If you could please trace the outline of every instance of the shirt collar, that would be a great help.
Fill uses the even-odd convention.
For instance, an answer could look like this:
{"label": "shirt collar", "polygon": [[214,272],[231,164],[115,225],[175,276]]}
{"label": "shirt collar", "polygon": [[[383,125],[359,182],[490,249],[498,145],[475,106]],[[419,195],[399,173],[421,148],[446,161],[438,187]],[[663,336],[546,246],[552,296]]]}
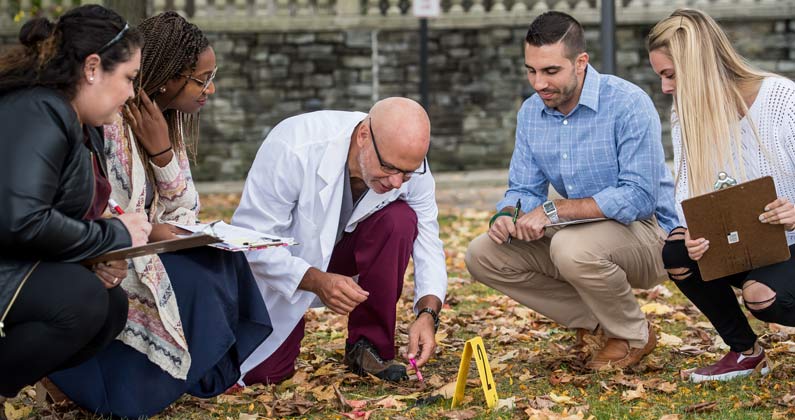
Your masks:
{"label": "shirt collar", "polygon": [[[577,106],[572,112],[580,105],[586,106],[596,112],[598,112],[599,104],[599,95],[601,75],[588,63],[583,86]],[[560,112],[554,109],[548,108],[545,104],[541,110],[552,115],[560,115]]]}

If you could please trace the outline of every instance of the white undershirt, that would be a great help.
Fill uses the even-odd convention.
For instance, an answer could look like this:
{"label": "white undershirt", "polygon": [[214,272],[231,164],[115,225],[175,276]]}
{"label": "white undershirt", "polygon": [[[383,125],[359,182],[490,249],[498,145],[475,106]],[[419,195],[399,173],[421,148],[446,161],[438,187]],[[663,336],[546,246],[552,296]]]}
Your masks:
{"label": "white undershirt", "polygon": [[[769,175],[773,177],[778,196],[787,198],[791,202],[795,203],[795,82],[785,78],[772,76],[764,79],[757,96],[749,111],[749,115],[755,124],[763,147],[758,144],[747,117],[741,120],[742,162],[736,161],[736,166],[743,165],[749,180]],[[671,119],[675,171],[680,171],[675,191],[676,208],[681,224],[686,226],[681,204],[689,195],[687,170],[682,161],[685,157],[682,152],[681,133],[678,119],[673,112]],[[787,232],[788,245],[795,243],[795,232]],[[772,163],[769,157],[778,161]],[[728,174],[735,177],[740,174]]]}

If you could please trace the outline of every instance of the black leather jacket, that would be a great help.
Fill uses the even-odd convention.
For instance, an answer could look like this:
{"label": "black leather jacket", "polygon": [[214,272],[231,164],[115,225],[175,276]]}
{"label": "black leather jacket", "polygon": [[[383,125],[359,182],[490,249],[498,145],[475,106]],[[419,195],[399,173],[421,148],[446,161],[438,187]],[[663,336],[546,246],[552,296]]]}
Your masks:
{"label": "black leather jacket", "polygon": [[54,90],[37,87],[18,90],[0,96],[0,236],[0,335],[2,335],[3,322],[25,280],[38,261],[77,262],[116,249],[130,246],[132,238],[118,219],[83,221],[94,198],[93,158],[104,168],[105,161],[101,128],[89,129],[90,149],[86,145],[83,130],[71,105]]}

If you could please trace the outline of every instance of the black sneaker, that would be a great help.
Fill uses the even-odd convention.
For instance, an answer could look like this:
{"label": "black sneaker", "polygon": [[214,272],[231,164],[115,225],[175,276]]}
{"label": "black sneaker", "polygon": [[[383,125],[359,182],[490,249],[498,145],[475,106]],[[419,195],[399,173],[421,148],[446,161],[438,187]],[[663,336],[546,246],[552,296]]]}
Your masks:
{"label": "black sneaker", "polygon": [[393,382],[397,382],[408,379],[405,366],[392,360],[386,361],[381,358],[371,342],[364,338],[362,338],[352,345],[346,343],[344,362],[353,372],[364,377],[369,373],[381,379]]}

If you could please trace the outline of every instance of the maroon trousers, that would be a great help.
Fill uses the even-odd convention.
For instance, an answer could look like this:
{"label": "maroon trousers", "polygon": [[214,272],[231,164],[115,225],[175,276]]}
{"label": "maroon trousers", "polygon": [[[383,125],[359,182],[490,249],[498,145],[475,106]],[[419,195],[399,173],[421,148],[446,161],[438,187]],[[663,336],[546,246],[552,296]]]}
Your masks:
{"label": "maroon trousers", "polygon": [[[416,214],[406,202],[396,200],[358,224],[354,232],[346,233],[335,247],[327,271],[333,273],[349,276],[359,275],[358,284],[369,293],[369,297],[349,314],[347,343],[353,344],[363,337],[373,343],[382,359],[388,360],[395,358],[395,345],[396,305],[401,294],[404,276],[418,231]],[[304,332],[303,318],[280,347],[266,360],[246,374],[243,380],[247,385],[258,383],[268,384],[279,383],[293,374]]]}

